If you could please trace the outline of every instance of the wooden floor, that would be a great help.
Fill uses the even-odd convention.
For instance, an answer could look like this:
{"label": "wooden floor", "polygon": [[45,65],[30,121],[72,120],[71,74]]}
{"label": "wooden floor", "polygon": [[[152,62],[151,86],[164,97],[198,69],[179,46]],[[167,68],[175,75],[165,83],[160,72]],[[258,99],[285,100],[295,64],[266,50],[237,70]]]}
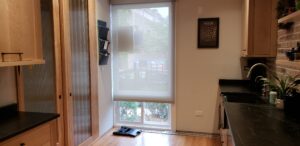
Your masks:
{"label": "wooden floor", "polygon": [[155,133],[143,132],[142,134],[135,138],[119,136],[116,136],[112,135],[113,130],[109,132],[106,135],[96,142],[93,146],[221,146],[220,138],[216,136],[212,137],[208,136],[186,136],[174,135]]}

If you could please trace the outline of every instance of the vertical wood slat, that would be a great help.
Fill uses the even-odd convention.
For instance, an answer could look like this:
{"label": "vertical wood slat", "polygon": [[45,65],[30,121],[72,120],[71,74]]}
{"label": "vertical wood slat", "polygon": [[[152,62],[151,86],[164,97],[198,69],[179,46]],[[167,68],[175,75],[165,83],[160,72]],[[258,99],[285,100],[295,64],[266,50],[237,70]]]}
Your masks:
{"label": "vertical wood slat", "polygon": [[18,67],[15,67],[16,79],[17,88],[18,106],[18,110],[21,111],[25,111],[25,104],[24,93],[24,89],[23,85],[24,85],[23,77],[23,73],[20,66],[16,66]]}
{"label": "vertical wood slat", "polygon": [[73,106],[73,101],[71,98],[71,82],[72,82],[70,77],[71,75],[71,66],[72,60],[71,62],[70,37],[70,31],[69,10],[70,12],[69,5],[69,1],[67,0],[60,1],[62,0],[59,1],[60,8],[61,28],[61,43],[63,48],[62,51],[62,65],[63,73],[62,71],[63,83],[63,98],[64,96],[63,108],[64,114],[65,112],[64,118],[65,136],[64,134],[65,140],[65,145],[74,145],[73,126],[73,122],[72,124],[73,118],[73,114],[72,116],[73,111],[72,104]]}
{"label": "vertical wood slat", "polygon": [[64,123],[63,125],[64,119],[63,107],[62,92],[62,53],[60,37],[61,33],[60,32],[60,19],[59,0],[52,0],[52,13],[53,17],[54,43],[55,63],[55,74],[56,74],[55,78],[56,88],[55,87],[56,93],[56,112],[60,114],[60,116],[57,121],[57,136],[59,145],[61,146],[65,145],[64,136]]}
{"label": "vertical wood slat", "polygon": [[99,111],[98,92],[98,59],[97,44],[96,15],[96,1],[94,0],[89,0],[88,2],[88,6],[89,32],[89,45],[90,65],[91,87],[90,92],[91,90],[91,102],[92,126],[92,134],[93,136],[92,141],[99,137]]}

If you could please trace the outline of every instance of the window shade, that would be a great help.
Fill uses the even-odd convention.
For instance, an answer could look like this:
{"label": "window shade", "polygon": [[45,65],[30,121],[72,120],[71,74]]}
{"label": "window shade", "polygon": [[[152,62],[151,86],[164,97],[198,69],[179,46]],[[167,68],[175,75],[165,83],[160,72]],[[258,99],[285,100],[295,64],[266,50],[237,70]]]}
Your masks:
{"label": "window shade", "polygon": [[173,46],[173,38],[172,7],[172,3],[155,3],[153,4],[142,4],[120,5],[116,5],[112,6],[112,37],[113,59],[113,94],[114,100],[120,101],[121,100],[131,101],[172,102],[174,101],[173,88],[173,55],[174,51]]}
{"label": "window shade", "polygon": [[152,3],[167,2],[173,2],[176,0],[110,0],[110,2],[112,5],[127,4],[137,4],[148,3]]}

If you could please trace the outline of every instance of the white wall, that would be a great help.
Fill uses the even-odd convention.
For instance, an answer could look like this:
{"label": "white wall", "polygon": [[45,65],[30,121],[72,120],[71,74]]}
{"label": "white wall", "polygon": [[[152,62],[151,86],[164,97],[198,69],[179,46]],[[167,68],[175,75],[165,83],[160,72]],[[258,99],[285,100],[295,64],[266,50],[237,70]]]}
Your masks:
{"label": "white wall", "polygon": [[15,72],[13,67],[0,67],[0,107],[14,103],[17,103],[17,90],[16,85]]}
{"label": "white wall", "polygon": [[[239,59],[241,46],[241,0],[177,0],[176,5],[176,59],[176,112],[176,122],[177,130],[191,131],[212,133],[216,132],[218,118],[217,95],[219,78],[241,78],[240,63]],[[220,47],[217,49],[197,49],[197,19],[206,17],[220,17]],[[193,113],[197,110],[203,110],[203,117],[195,117]]]}
{"label": "white wall", "polygon": [[[100,125],[99,124],[100,131],[100,136],[102,136],[109,130],[113,127],[113,105],[111,89],[111,62],[109,61],[108,65],[103,65],[99,66],[98,70],[99,88],[99,115],[100,121],[99,119]],[[108,26],[109,28],[110,16],[110,9],[109,0],[97,0],[96,3],[96,7],[97,19],[103,20],[107,22],[108,22]]]}

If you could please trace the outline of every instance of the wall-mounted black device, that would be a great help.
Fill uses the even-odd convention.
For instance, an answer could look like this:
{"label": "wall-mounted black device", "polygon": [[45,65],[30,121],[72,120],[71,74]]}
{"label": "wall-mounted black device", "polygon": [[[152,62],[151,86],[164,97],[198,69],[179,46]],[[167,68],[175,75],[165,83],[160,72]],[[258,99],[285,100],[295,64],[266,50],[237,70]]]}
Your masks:
{"label": "wall-mounted black device", "polygon": [[99,65],[106,65],[108,62],[109,57],[110,53],[108,51],[109,45],[110,43],[107,38],[109,30],[109,28],[107,28],[107,23],[105,21],[99,20],[97,21],[98,33],[98,42],[99,46],[98,44],[99,50]]}

